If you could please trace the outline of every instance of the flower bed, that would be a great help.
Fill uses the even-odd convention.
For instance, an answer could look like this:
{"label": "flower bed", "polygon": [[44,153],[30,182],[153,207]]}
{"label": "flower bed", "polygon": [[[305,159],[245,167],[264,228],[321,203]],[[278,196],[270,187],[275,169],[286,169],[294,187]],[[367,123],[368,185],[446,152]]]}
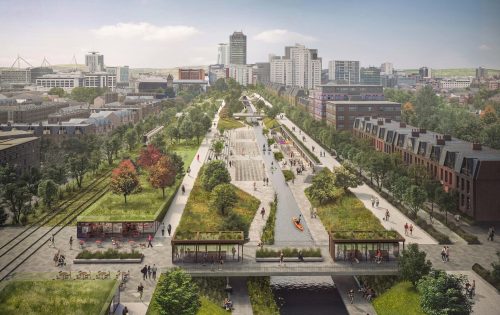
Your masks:
{"label": "flower bed", "polygon": [[303,252],[302,253],[303,257],[322,257],[320,248],[306,248],[302,249],[294,248],[287,248],[289,247],[279,250],[264,248],[256,250],[256,258],[279,258],[281,250],[285,257],[298,257],[299,250]]}

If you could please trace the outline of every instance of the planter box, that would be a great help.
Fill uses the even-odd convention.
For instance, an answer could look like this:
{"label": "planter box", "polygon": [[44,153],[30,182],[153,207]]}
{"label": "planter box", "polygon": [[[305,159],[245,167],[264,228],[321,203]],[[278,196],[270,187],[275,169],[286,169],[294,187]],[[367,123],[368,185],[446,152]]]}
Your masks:
{"label": "planter box", "polygon": [[143,258],[142,257],[140,258],[117,259],[74,259],[73,262],[75,264],[98,264],[119,263],[141,263]]}
{"label": "planter box", "polygon": [[[279,258],[277,257],[268,257],[264,258],[256,258],[256,262],[279,262]],[[303,263],[304,262],[323,262],[325,258],[321,257],[304,257]],[[296,257],[285,257],[284,260],[284,262],[302,262]]]}

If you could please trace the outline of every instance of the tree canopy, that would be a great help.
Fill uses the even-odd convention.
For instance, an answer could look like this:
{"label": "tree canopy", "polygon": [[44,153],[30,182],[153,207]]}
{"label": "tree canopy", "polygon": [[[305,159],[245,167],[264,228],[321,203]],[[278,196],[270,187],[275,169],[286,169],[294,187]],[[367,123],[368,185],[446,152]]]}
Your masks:
{"label": "tree canopy", "polygon": [[398,259],[398,262],[401,276],[404,280],[408,280],[415,286],[419,280],[430,272],[432,265],[430,261],[426,259],[426,253],[419,250],[418,244],[414,243],[410,243]]}
{"label": "tree canopy", "polygon": [[313,177],[312,184],[306,191],[312,199],[317,201],[322,204],[332,201],[337,197],[337,190],[335,184],[335,177],[332,172],[325,168],[318,173]]}
{"label": "tree canopy", "polygon": [[226,183],[230,183],[231,177],[228,171],[224,162],[219,160],[215,160],[210,162],[205,165],[202,176],[201,181],[203,188],[207,191],[212,191],[217,185]]}
{"label": "tree canopy", "polygon": [[134,191],[140,187],[140,183],[137,175],[135,167],[130,160],[125,160],[120,162],[119,166],[113,170],[112,175],[111,182],[110,186],[112,191],[117,194],[122,194],[124,197],[125,203],[127,203],[127,196],[134,192]]}
{"label": "tree canopy", "polygon": [[159,311],[161,315],[195,315],[200,307],[201,305],[198,288],[192,280],[191,276],[183,271],[179,267],[167,272],[165,276],[161,277],[157,285],[157,294],[155,295],[155,299],[160,309]]}

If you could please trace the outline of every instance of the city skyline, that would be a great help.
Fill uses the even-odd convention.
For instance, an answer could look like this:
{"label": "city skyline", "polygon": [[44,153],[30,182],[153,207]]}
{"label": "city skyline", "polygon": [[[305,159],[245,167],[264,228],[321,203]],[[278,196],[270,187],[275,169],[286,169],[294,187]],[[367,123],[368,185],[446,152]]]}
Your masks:
{"label": "city skyline", "polygon": [[359,60],[362,66],[377,66],[386,61],[392,62],[395,68],[417,68],[424,65],[433,68],[475,67],[500,68],[500,37],[498,33],[500,22],[496,17],[500,10],[500,3],[485,0],[472,3],[461,1],[421,2],[417,3],[389,1],[374,3],[363,1],[352,4],[338,2],[316,1],[312,3],[303,1],[274,1],[270,3],[255,1],[251,3],[221,1],[214,3],[191,1],[177,2],[150,0],[108,1],[7,1],[0,3],[4,18],[0,24],[3,30],[0,39],[5,44],[0,59],[0,67],[9,67],[19,54],[35,66],[39,65],[45,57],[53,64],[70,64],[74,54],[79,64],[84,64],[84,54],[95,49],[106,56],[106,65],[129,65],[133,67],[169,68],[179,66],[207,65],[216,63],[218,43],[227,42],[233,31],[243,31],[247,36],[248,63],[266,62],[269,54],[280,54],[284,47],[299,43],[317,49],[324,62],[323,67],[331,60]]}

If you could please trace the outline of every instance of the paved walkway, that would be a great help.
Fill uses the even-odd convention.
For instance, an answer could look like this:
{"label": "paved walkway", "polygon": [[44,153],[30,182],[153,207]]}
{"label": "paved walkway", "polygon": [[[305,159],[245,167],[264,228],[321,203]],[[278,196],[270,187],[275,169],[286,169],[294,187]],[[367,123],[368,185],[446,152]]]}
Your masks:
{"label": "paved walkway", "polygon": [[[341,296],[345,306],[349,314],[375,315],[377,314],[373,306],[370,302],[363,298],[362,294],[358,292],[358,285],[355,280],[353,276],[334,276],[332,278]],[[354,289],[355,293],[354,295],[353,304],[351,304],[349,299],[348,290]]]}
{"label": "paved walkway", "polygon": [[246,277],[234,277],[229,280],[229,282],[233,289],[233,293],[231,295],[231,301],[232,299],[234,309],[231,314],[234,315],[252,315],[253,311],[250,299],[248,293],[246,282]]}

